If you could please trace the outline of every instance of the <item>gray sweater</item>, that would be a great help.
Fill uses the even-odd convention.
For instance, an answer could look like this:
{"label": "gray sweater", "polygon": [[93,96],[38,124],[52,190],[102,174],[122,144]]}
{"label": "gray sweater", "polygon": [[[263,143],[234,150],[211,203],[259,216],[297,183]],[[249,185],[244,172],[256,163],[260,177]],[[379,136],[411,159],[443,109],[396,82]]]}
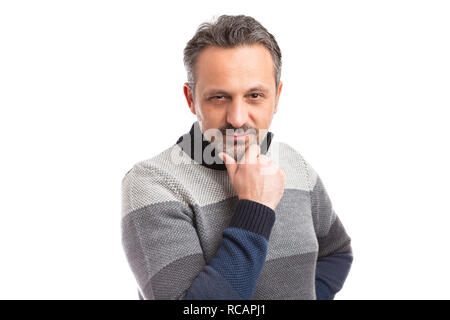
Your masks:
{"label": "gray sweater", "polygon": [[128,262],[137,282],[139,299],[332,299],[342,287],[350,269],[353,259],[351,240],[334,210],[320,177],[307,161],[295,150],[286,143],[275,141],[272,132],[268,132],[260,150],[286,172],[286,186],[280,202],[274,210],[258,202],[238,198],[231,184],[224,163],[209,163],[204,158],[205,151],[212,150],[211,156],[220,162],[195,121],[189,132],[180,137],[176,143],[152,158],[138,162],[126,173],[122,181],[122,243]]}

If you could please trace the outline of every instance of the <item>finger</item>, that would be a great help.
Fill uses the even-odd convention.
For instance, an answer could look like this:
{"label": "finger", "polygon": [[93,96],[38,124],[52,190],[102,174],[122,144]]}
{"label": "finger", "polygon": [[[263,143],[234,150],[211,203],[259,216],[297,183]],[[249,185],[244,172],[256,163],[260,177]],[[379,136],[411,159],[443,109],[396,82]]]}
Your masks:
{"label": "finger", "polygon": [[256,143],[250,144],[246,151],[240,162],[240,163],[251,164],[256,164],[258,161],[258,159],[257,159],[260,154],[260,146]]}
{"label": "finger", "polygon": [[227,153],[223,152],[221,152],[217,155],[224,161],[224,163],[230,176],[234,176],[235,172],[237,168],[237,164],[234,158],[230,157]]}
{"label": "finger", "polygon": [[265,165],[270,163],[270,161],[268,157],[262,154],[260,154],[258,158],[259,162],[260,163]]}

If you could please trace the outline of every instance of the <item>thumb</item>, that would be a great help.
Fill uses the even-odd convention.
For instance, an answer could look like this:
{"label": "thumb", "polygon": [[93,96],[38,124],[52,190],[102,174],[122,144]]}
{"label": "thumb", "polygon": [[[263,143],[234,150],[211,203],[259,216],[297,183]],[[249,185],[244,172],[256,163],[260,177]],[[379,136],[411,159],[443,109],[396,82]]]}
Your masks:
{"label": "thumb", "polygon": [[237,168],[237,164],[234,158],[231,157],[227,154],[223,152],[220,152],[218,156],[223,160],[227,169],[229,176],[234,176],[235,173]]}

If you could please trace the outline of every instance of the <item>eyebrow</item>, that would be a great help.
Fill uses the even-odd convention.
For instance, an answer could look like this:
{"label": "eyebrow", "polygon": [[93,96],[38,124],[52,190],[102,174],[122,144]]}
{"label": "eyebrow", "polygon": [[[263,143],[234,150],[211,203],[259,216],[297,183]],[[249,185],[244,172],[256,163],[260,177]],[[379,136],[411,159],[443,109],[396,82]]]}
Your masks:
{"label": "eyebrow", "polygon": [[[205,96],[206,97],[214,95],[230,95],[230,93],[220,89],[211,89],[206,91]],[[247,90],[246,93],[257,92],[262,92],[266,93],[269,91],[266,87],[261,85],[257,85]]]}

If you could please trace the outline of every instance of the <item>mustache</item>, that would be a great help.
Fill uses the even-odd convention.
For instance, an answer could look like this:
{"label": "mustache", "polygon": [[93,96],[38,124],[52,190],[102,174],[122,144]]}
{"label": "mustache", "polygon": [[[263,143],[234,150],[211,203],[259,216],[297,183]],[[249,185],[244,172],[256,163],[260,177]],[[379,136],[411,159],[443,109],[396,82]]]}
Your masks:
{"label": "mustache", "polygon": [[252,128],[248,126],[246,126],[239,128],[235,128],[235,127],[231,125],[227,125],[227,126],[220,129],[220,133],[221,131],[222,135],[226,135],[226,131],[228,130],[232,130],[232,132],[244,132],[251,131],[250,133],[254,132],[258,132],[256,128]]}

